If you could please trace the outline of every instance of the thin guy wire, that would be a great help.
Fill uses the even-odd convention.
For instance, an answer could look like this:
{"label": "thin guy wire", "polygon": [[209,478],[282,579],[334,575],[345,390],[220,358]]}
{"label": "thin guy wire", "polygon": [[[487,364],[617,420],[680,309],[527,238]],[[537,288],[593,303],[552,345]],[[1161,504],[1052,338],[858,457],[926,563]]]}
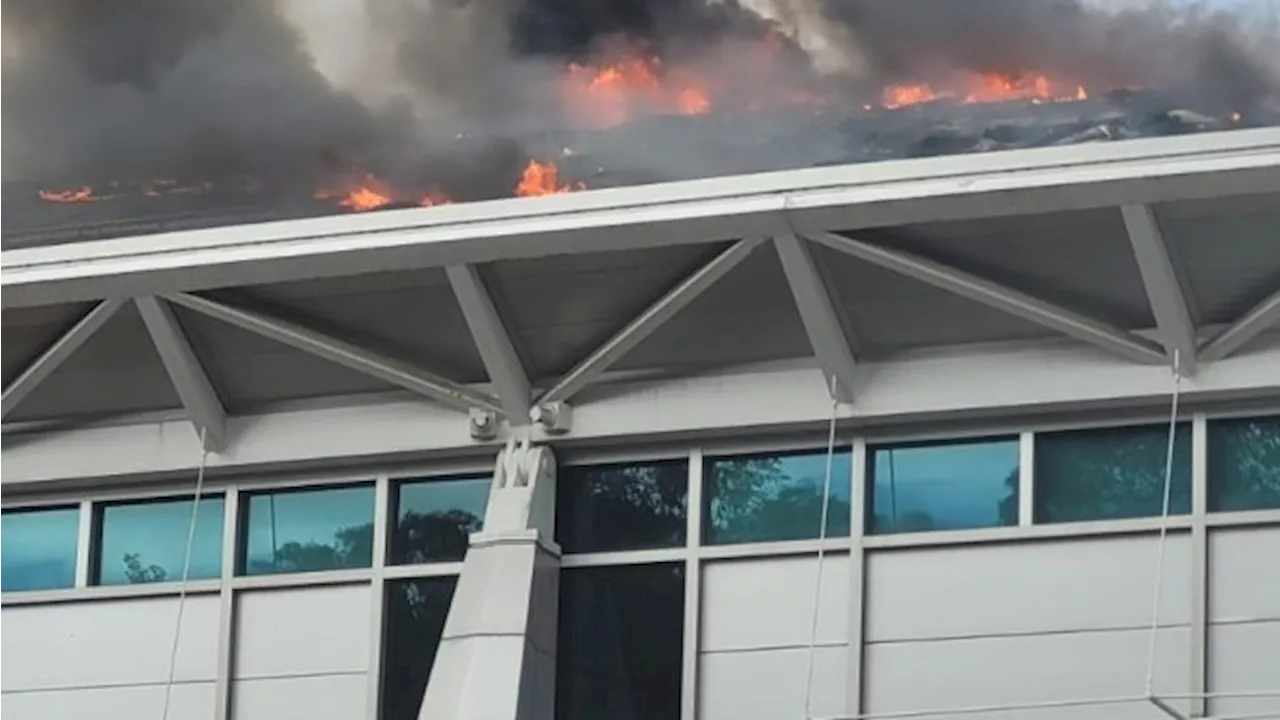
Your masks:
{"label": "thin guy wire", "polygon": [[197,525],[199,507],[202,494],[208,453],[206,442],[206,429],[201,427],[200,434],[201,457],[197,472],[194,496],[188,530],[178,597],[177,615],[170,652],[169,663],[162,710],[161,720],[168,720],[171,705],[172,691],[176,673],[176,664],[180,643],[182,624],[188,587],[190,567]]}

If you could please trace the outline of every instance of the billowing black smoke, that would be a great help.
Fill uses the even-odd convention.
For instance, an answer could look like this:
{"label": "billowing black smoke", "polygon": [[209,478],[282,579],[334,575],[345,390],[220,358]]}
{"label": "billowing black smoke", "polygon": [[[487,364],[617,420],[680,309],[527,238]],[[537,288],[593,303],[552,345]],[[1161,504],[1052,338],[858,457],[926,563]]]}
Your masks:
{"label": "billowing black smoke", "polygon": [[[558,148],[571,125],[559,88],[566,66],[631,53],[651,54],[714,79],[746,108],[752,95],[783,95],[777,84],[824,91],[854,111],[877,102],[886,83],[924,82],[945,85],[955,74],[1054,72],[1094,88],[1156,88],[1215,112],[1273,107],[1280,95],[1280,35],[1270,0],[1247,0],[1241,12],[1208,11],[1179,0],[1105,11],[1100,0],[130,0],[4,0],[3,169],[5,180],[60,185],[158,177],[201,178],[252,176],[265,187],[314,187],[331,177],[369,172],[394,181],[430,182],[457,199],[506,196],[524,164],[550,146]],[[745,121],[717,106],[698,122],[715,128],[716,143],[664,143],[663,126],[646,127],[640,139],[619,129],[583,140],[593,166],[655,180],[739,171],[743,156],[785,156],[789,146],[770,138],[810,136],[811,112],[779,112]],[[748,70],[743,58],[770,43],[774,68],[764,75]],[[810,146],[800,165],[839,160],[848,147]],[[761,167],[785,166],[791,161],[768,159]]]}

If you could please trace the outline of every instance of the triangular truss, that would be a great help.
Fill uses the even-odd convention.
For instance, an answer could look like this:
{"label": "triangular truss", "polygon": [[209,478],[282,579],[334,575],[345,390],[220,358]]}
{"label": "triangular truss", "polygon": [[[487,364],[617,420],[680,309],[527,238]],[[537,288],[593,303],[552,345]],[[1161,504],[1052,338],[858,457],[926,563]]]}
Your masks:
{"label": "triangular truss", "polygon": [[813,254],[813,242],[1050,329],[1141,364],[1170,364],[1178,357],[1180,374],[1193,375],[1198,364],[1222,360],[1280,321],[1280,289],[1267,297],[1218,334],[1201,342],[1155,213],[1146,205],[1119,208],[1156,323],[1155,340],[979,276],[891,246],[831,232],[744,239],[731,244],[698,270],[680,281],[538,395],[478,266],[451,266],[445,270],[490,381],[490,390],[479,390],[415,364],[380,353],[290,320],[194,292],[101,301],[42,353],[2,391],[5,417],[128,302],[135,303],[174,387],[198,435],[202,430],[211,451],[226,445],[227,411],[171,307],[177,305],[330,361],[463,412],[480,412],[507,419],[510,425],[528,425],[540,407],[566,403],[769,240],[777,255],[819,367],[843,402],[856,402],[859,380],[855,338],[841,311],[842,305]]}

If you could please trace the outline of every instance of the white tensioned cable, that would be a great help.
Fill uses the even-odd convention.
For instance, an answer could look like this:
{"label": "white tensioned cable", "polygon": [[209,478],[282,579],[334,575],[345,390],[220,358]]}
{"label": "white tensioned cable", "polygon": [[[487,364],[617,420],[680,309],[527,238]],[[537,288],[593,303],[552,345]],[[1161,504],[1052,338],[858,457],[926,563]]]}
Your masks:
{"label": "white tensioned cable", "polygon": [[185,548],[178,598],[177,614],[170,653],[161,720],[167,720],[170,711],[171,697],[176,671],[176,662],[180,644],[181,631],[187,593],[191,560],[197,526],[198,513],[203,489],[205,470],[209,453],[206,444],[206,431],[202,426],[199,437],[201,450],[201,456],[197,471],[195,489]]}
{"label": "white tensioned cable", "polygon": [[817,559],[811,627],[807,658],[805,686],[805,719],[809,720],[813,719],[812,706],[812,691],[815,667],[815,658],[820,609],[820,602],[822,585],[831,488],[833,472],[837,417],[839,402],[836,395],[837,381],[833,374],[830,381],[830,387],[832,402],[827,447],[819,529]]}
{"label": "white tensioned cable", "polygon": [[1154,680],[1160,608],[1165,560],[1171,499],[1171,489],[1180,393],[1180,353],[1175,349],[1173,360],[1173,386],[1165,464],[1162,511],[1154,582],[1148,662],[1145,686],[1145,693],[1148,698],[1153,697]]}

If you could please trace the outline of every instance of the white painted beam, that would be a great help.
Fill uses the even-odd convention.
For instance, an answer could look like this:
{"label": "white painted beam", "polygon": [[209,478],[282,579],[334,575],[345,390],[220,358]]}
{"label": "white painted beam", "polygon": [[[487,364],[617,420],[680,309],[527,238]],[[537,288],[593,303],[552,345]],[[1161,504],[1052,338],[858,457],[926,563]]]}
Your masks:
{"label": "white painted beam", "polygon": [[900,250],[890,249],[835,233],[813,233],[807,237],[841,252],[1040,325],[1102,348],[1134,361],[1149,364],[1162,364],[1166,361],[1163,349],[1155,343],[1113,326],[960,270]]}
{"label": "white painted beam", "polygon": [[1116,206],[1122,204],[1271,192],[1280,185],[1280,127],[1112,143],[872,163],[653,185],[604,191],[246,225],[3,251],[3,308],[122,296],[132,296],[507,259],[715,242],[756,235],[854,230],[895,225]]}
{"label": "white painted beam", "polygon": [[1147,204],[1121,206],[1121,213],[1157,326],[1157,333],[1172,366],[1176,358],[1179,372],[1188,376],[1196,373],[1198,348],[1195,324],[1191,317],[1188,304],[1171,259],[1169,249],[1152,208]]}
{"label": "white painted beam", "polygon": [[164,297],[168,301],[333,362],[366,375],[376,378],[465,412],[472,408],[483,408],[502,413],[503,409],[495,398],[403,361],[383,356],[345,341],[279,318],[188,293],[178,293]]}
{"label": "white painted beam", "polygon": [[46,379],[123,307],[125,300],[109,299],[99,303],[73,326],[56,340],[13,381],[4,388],[0,405],[0,417],[6,416],[14,409],[42,382]]}
{"label": "white painted beam", "polygon": [[[1167,366],[1135,364],[1076,343],[1041,344],[862,364],[858,402],[838,406],[837,417],[843,428],[901,427],[906,424],[934,427],[952,423],[982,423],[998,432],[1027,429],[1037,416],[1056,419],[1090,413],[1163,422],[1172,385]],[[573,431],[564,437],[549,437],[533,429],[535,442],[552,442],[558,451],[592,447],[695,442],[701,439],[806,433],[821,439],[832,414],[828,390],[811,362],[769,365],[679,379],[602,383],[587,389],[576,406]],[[505,438],[486,444],[474,442],[454,411],[415,399],[376,404],[291,410],[228,419],[229,448],[209,458],[210,471],[230,473],[413,461],[458,462],[472,456],[485,467]],[[169,478],[195,469],[201,453],[184,417],[167,420],[4,435],[4,500],[19,502],[18,490],[54,487],[99,478]],[[1188,407],[1246,400],[1280,406],[1280,347],[1269,347],[1202,366],[1196,378],[1183,384],[1181,403]]]}
{"label": "white painted beam", "polygon": [[1200,353],[1200,360],[1204,362],[1215,362],[1230,355],[1263,332],[1280,323],[1280,289],[1246,312],[1246,313],[1208,343]]}
{"label": "white painted beam", "polygon": [[216,452],[225,447],[225,431],[226,411],[198,356],[168,303],[153,296],[135,297],[135,303],[168,375],[199,437],[203,429],[207,449]]}
{"label": "white painted beam", "polygon": [[532,391],[529,377],[516,351],[508,330],[503,323],[486,285],[474,265],[455,265],[446,268],[446,273],[472,335],[488,376],[512,425],[528,425]]}
{"label": "white painted beam", "polygon": [[808,243],[794,235],[782,235],[774,238],[774,244],[803,325],[825,378],[836,378],[836,396],[842,403],[854,400],[855,360],[850,341],[841,323],[830,293],[815,263]]}
{"label": "white painted beam", "polygon": [[738,241],[700,269],[686,278],[666,293],[642,313],[579,363],[537,400],[539,404],[567,400],[590,383],[617,361],[749,256],[756,247],[763,242],[763,238],[757,237]]}

